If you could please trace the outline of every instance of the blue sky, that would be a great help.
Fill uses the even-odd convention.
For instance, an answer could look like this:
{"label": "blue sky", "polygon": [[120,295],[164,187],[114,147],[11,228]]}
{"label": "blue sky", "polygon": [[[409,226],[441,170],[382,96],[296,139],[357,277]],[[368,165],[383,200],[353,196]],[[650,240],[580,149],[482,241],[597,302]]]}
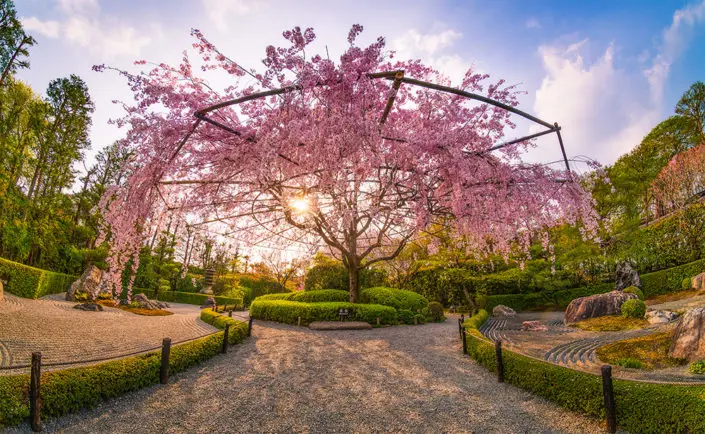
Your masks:
{"label": "blue sky", "polygon": [[[635,146],[651,128],[671,114],[680,95],[696,80],[705,80],[705,1],[483,1],[365,1],[181,0],[16,0],[17,10],[26,28],[39,42],[31,51],[31,69],[19,75],[41,94],[51,79],[76,72],[86,80],[96,105],[89,163],[95,151],[121,137],[122,132],[106,121],[120,115],[120,109],[110,101],[131,99],[126,84],[116,74],[92,72],[91,65],[103,63],[135,71],[132,61],[138,59],[175,64],[191,42],[189,29],[199,28],[226,53],[246,66],[257,67],[267,44],[282,44],[281,32],[296,25],[315,28],[320,46],[327,45],[332,55],[342,52],[349,27],[356,22],[365,26],[364,41],[385,35],[389,47],[397,50],[398,56],[423,59],[457,80],[468,66],[520,85],[527,93],[521,100],[521,108],[551,122],[561,123],[570,156],[586,155],[607,165]],[[540,141],[534,154],[548,160],[557,154],[554,141]],[[521,123],[514,135],[528,132],[530,127]]]}

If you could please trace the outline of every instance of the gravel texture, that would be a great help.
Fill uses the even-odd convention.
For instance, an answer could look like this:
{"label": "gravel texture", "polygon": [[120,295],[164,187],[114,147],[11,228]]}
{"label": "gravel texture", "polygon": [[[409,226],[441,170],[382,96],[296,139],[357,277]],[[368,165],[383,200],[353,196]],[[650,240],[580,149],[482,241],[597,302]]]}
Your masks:
{"label": "gravel texture", "polygon": [[[110,432],[131,433],[164,432],[451,432],[511,433],[542,432],[602,432],[601,422],[563,410],[548,402],[512,386],[498,383],[492,374],[462,355],[455,317],[443,323],[418,326],[400,326],[358,331],[314,331],[306,328],[256,321],[252,338],[200,366],[174,377],[169,385],[151,387],[110,401],[96,408],[45,422],[47,432]],[[22,425],[12,431],[26,431],[30,426]]]}

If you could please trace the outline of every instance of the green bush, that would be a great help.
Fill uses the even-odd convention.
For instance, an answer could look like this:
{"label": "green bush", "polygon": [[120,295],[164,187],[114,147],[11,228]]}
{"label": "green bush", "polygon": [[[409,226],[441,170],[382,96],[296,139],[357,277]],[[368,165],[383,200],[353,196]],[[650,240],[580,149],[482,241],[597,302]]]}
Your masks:
{"label": "green bush", "polygon": [[434,301],[429,303],[428,306],[429,313],[432,320],[438,322],[443,320],[444,316],[444,312],[442,304]]}
{"label": "green bush", "polygon": [[[91,408],[103,401],[159,382],[160,360],[160,351],[125,358],[89,366],[42,373],[41,383],[43,404],[42,417],[56,417],[85,408]],[[17,375],[15,376],[0,376],[0,426],[8,426],[16,424],[29,415],[29,401],[28,397],[29,375]],[[169,368],[171,374],[179,373],[192,366],[208,359],[219,353],[222,346],[223,334],[219,332],[202,338],[173,346],[170,353]]]}
{"label": "green bush", "polygon": [[209,308],[202,310],[200,316],[201,320],[218,328],[224,330],[226,325],[229,325],[229,329],[228,342],[231,344],[237,344],[243,341],[248,332],[248,323],[220,314]]}
{"label": "green bush", "polygon": [[621,313],[623,317],[630,318],[635,318],[640,319],[644,318],[646,311],[646,307],[645,303],[641,300],[635,299],[630,299],[621,304]]}
{"label": "green bush", "polygon": [[239,283],[243,291],[243,300],[244,306],[248,306],[254,299],[265,294],[280,293],[290,293],[290,291],[282,286],[275,280],[271,278],[262,276],[244,274],[239,276]]}
{"label": "green bush", "polygon": [[[613,380],[618,426],[624,431],[643,433],[689,433],[705,432],[705,386],[674,385],[636,382],[624,380]],[[505,382],[522,388],[552,401],[565,408],[598,418],[604,418],[604,409],[601,376],[571,369],[526,356],[503,349],[504,376]],[[466,340],[469,355],[481,365],[496,373],[495,346],[476,330],[469,330]]]}
{"label": "green bush", "polygon": [[326,302],[345,302],[349,301],[350,295],[348,291],[331,289],[323,289],[325,290],[307,291],[301,291],[288,294],[287,300],[309,303]]}
{"label": "green bush", "polygon": [[617,365],[622,367],[635,369],[639,369],[643,368],[643,363],[640,361],[636,359],[632,358],[622,358],[624,359],[619,359],[616,363]]}
{"label": "green bush", "polygon": [[291,294],[289,293],[276,293],[272,294],[267,294],[256,297],[255,300],[287,300],[288,298]]}
{"label": "green bush", "polygon": [[428,300],[419,294],[412,291],[402,290],[394,288],[382,287],[375,287],[362,290],[360,294],[360,303],[377,304],[392,307],[396,309],[407,309],[416,313],[429,305]]}
{"label": "green bush", "polygon": [[641,275],[642,289],[647,298],[663,294],[677,292],[683,289],[683,282],[685,279],[705,271],[705,259],[701,259],[696,261],[676,267],[666,269],[651,273]]}
{"label": "green bush", "polygon": [[4,259],[0,258],[0,279],[7,281],[6,291],[20,297],[36,299],[45,295],[59,293],[67,291],[72,282],[78,279],[77,277],[61,273],[57,273],[28,266]]}
{"label": "green bush", "polygon": [[692,285],[691,284],[691,278],[689,277],[685,277],[682,282],[681,286],[682,290],[687,290],[691,289]]}
{"label": "green bush", "polygon": [[689,371],[694,374],[705,374],[705,360],[699,360],[701,361],[696,361],[691,363],[689,367]]}
{"label": "green bush", "polygon": [[638,287],[634,286],[631,286],[624,289],[623,292],[636,294],[639,300],[644,300],[644,293]]}
{"label": "green bush", "polygon": [[489,315],[487,311],[483,309],[480,309],[477,314],[468,318],[464,321],[462,325],[467,329],[473,329],[478,330],[486,322],[489,317]]}
{"label": "green bush", "polygon": [[335,302],[305,303],[286,300],[265,300],[257,299],[250,305],[250,316],[256,319],[268,320],[297,325],[299,316],[303,324],[308,324],[314,321],[335,321],[340,319],[338,309],[348,309],[350,313],[349,319],[366,322],[376,325],[376,318],[380,318],[382,324],[397,324],[397,313],[395,309],[387,306],[372,304],[354,304],[347,302]]}
{"label": "green bush", "polygon": [[411,311],[407,309],[400,309],[397,311],[398,317],[398,319],[399,323],[404,324],[414,324],[413,319],[415,314]]}
{"label": "green bush", "polygon": [[[200,306],[204,304],[209,295],[197,293],[180,292],[172,291],[159,291],[157,298],[160,301],[198,305]],[[227,305],[228,307],[235,306],[235,310],[243,309],[243,301],[242,299],[217,296],[213,296],[216,302],[220,306]],[[141,288],[134,288],[133,294],[143,293],[149,297],[150,299],[154,297],[154,291]]]}

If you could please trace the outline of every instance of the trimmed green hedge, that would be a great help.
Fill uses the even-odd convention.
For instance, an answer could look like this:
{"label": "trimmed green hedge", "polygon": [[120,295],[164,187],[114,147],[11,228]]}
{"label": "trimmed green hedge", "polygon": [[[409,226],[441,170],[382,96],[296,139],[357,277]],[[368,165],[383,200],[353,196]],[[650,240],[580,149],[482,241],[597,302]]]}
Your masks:
{"label": "trimmed green hedge", "polygon": [[479,309],[478,313],[466,319],[461,325],[467,329],[474,329],[479,330],[480,327],[486,322],[489,317],[489,315],[487,311],[483,309]]}
{"label": "trimmed green hedge", "polygon": [[[614,388],[618,426],[624,430],[641,433],[688,433],[705,431],[705,386],[687,386],[645,383],[622,380],[614,380]],[[598,418],[604,418],[604,413],[601,377],[596,375],[574,370],[503,349],[504,381],[548,399],[565,408]],[[476,330],[468,330],[466,341],[469,355],[480,364],[491,371],[496,372],[495,347]]]}
{"label": "trimmed green hedge", "polygon": [[586,296],[603,293],[611,291],[614,287],[614,283],[607,283],[597,285],[578,288],[567,289],[553,292],[545,292],[521,294],[513,294],[486,296],[480,297],[478,300],[481,307],[490,311],[496,306],[501,304],[512,308],[519,311],[537,309],[565,309],[573,299]]}
{"label": "trimmed green hedge", "polygon": [[202,310],[200,316],[201,320],[222,330],[224,330],[227,323],[230,326],[228,340],[229,344],[237,344],[243,341],[246,336],[247,338],[248,328],[248,323],[241,321],[232,318],[218,313],[209,308]]}
{"label": "trimmed green hedge", "polygon": [[676,267],[642,275],[640,276],[642,287],[645,297],[650,297],[668,293],[677,292],[683,290],[682,283],[685,278],[693,277],[705,270],[705,259],[701,259],[696,261]]}
{"label": "trimmed green hedge", "polygon": [[375,287],[362,290],[360,294],[360,303],[374,304],[390,306],[396,309],[406,309],[416,313],[423,309],[428,307],[429,302],[426,298],[416,292],[385,287]]}
{"label": "trimmed green hedge", "polygon": [[15,262],[0,258],[0,278],[8,281],[5,290],[8,292],[21,297],[36,299],[45,295],[59,293],[67,291],[73,281],[77,280],[78,277],[65,274],[48,271],[28,266]]}
{"label": "trimmed green hedge", "polygon": [[[142,355],[125,358],[90,366],[43,373],[41,383],[43,404],[42,417],[56,417],[85,408],[90,408],[105,400],[145,387],[159,383],[161,353],[157,351]],[[14,376],[0,376],[0,426],[8,426],[17,424],[24,418],[29,416],[29,375],[16,375]],[[202,338],[172,347],[169,360],[170,374],[181,372],[189,367],[206,360],[218,354],[222,348],[223,334],[219,332]]]}
{"label": "trimmed green hedge", "polygon": [[[203,305],[210,295],[205,294],[184,292],[170,291],[159,291],[157,299],[160,301],[198,305]],[[213,296],[216,302],[220,306],[225,305],[232,306],[236,306],[236,310],[243,308],[243,302],[241,299],[218,296]],[[148,289],[138,288],[134,288],[133,294],[143,293],[150,298],[154,298],[154,291]]]}
{"label": "trimmed green hedge", "polygon": [[349,292],[341,290],[329,289],[324,290],[302,291],[289,293],[269,294],[257,297],[256,300],[287,300],[307,303],[328,302],[345,302],[349,301]]}
{"label": "trimmed green hedge", "polygon": [[338,310],[342,308],[350,311],[349,319],[366,322],[376,325],[376,318],[379,317],[382,324],[397,324],[397,310],[392,307],[375,304],[354,304],[347,302],[333,302],[305,303],[286,300],[264,300],[257,298],[250,306],[250,317],[257,319],[268,320],[290,324],[297,324],[299,316],[303,324],[308,324],[314,321],[335,321],[339,320]]}

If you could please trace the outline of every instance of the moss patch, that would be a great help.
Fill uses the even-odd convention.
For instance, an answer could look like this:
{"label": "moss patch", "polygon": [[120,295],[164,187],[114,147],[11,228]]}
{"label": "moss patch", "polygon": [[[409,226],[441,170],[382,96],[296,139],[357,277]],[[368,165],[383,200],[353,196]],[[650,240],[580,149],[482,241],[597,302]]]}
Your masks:
{"label": "moss patch", "polygon": [[619,316],[602,316],[604,317],[591,318],[572,325],[574,326],[587,331],[619,331],[643,328],[649,325],[647,320],[635,318],[627,318]]}
{"label": "moss patch", "polygon": [[104,306],[108,307],[115,308],[129,312],[139,315],[148,316],[166,316],[173,315],[173,312],[165,310],[154,310],[132,307],[128,305],[124,306],[125,305],[116,306],[112,300],[98,300],[97,303]]}
{"label": "moss patch", "polygon": [[673,335],[673,331],[656,333],[645,336],[614,342],[601,347],[597,351],[597,355],[603,362],[627,367],[652,370],[682,365],[686,363],[685,359],[674,358],[668,356],[668,350],[670,346]]}
{"label": "moss patch", "polygon": [[653,297],[650,297],[645,301],[647,305],[652,305],[675,301],[693,297],[699,295],[705,294],[705,291],[690,290],[686,291],[682,291],[673,293],[665,294]]}

